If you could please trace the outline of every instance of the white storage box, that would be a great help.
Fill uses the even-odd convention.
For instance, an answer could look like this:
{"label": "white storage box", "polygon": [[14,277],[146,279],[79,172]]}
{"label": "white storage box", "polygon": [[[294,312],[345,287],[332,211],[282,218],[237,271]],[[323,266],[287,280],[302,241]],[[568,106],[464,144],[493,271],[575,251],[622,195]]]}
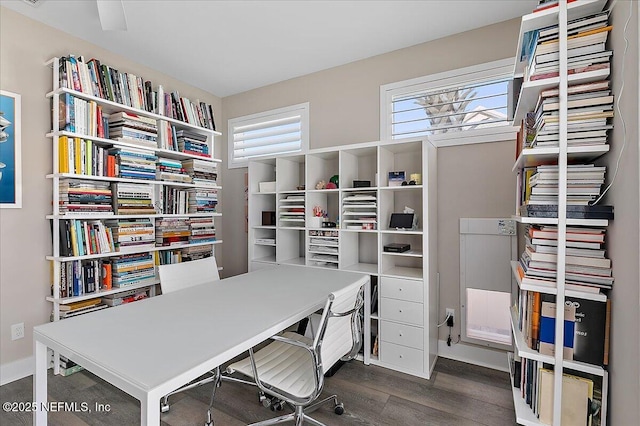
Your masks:
{"label": "white storage box", "polygon": [[270,182],[259,182],[259,192],[275,192],[276,190],[276,183],[277,182],[274,181]]}

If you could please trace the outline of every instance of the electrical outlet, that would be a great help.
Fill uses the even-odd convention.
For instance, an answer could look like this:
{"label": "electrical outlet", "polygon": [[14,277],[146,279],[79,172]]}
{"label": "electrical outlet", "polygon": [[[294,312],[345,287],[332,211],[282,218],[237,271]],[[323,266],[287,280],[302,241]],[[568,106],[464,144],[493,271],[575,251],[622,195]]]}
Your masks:
{"label": "electrical outlet", "polygon": [[450,327],[454,325],[455,314],[455,310],[452,308],[446,308],[446,316],[448,317],[447,322],[447,326],[451,326]]}
{"label": "electrical outlet", "polygon": [[20,323],[16,324],[11,325],[11,338],[12,340],[16,340],[24,338],[24,323]]}

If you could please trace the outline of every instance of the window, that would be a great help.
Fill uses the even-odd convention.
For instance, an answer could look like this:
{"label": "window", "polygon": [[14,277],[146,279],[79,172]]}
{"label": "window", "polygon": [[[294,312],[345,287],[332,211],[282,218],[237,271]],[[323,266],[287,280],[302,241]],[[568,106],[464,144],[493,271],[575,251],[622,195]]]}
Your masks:
{"label": "window", "polygon": [[292,106],[236,118],[229,120],[228,124],[229,146],[229,168],[246,167],[250,159],[261,157],[272,157],[280,154],[300,152],[306,152],[308,148],[309,112],[309,103],[305,103]]}
{"label": "window", "polygon": [[511,125],[508,111],[510,107],[509,87],[513,77],[513,58],[461,69],[381,86],[381,139],[392,139],[413,138],[428,135],[444,135],[449,133]]}

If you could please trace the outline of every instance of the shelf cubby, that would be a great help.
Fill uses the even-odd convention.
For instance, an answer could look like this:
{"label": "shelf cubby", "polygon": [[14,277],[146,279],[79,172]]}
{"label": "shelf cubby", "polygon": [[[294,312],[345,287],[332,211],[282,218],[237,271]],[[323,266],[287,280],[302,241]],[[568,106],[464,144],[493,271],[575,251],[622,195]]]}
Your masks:
{"label": "shelf cubby", "polygon": [[340,189],[346,189],[355,188],[354,181],[369,181],[368,187],[377,187],[377,151],[376,147],[364,147],[362,148],[347,149],[340,152]]}

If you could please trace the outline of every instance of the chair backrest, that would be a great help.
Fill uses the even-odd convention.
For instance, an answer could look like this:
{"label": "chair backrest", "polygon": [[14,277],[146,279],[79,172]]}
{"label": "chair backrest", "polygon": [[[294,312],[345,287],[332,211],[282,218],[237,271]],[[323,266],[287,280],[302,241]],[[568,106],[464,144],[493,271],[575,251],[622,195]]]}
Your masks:
{"label": "chair backrest", "polygon": [[220,279],[216,260],[214,256],[210,256],[202,259],[172,264],[160,265],[158,268],[162,293],[165,294],[182,289]]}
{"label": "chair backrest", "polygon": [[323,311],[318,331],[315,336],[313,346],[320,349],[319,353],[324,372],[333,366],[340,359],[346,360],[355,357],[359,350],[362,343],[361,326],[359,311],[363,304],[364,284],[360,281],[330,295]]}

